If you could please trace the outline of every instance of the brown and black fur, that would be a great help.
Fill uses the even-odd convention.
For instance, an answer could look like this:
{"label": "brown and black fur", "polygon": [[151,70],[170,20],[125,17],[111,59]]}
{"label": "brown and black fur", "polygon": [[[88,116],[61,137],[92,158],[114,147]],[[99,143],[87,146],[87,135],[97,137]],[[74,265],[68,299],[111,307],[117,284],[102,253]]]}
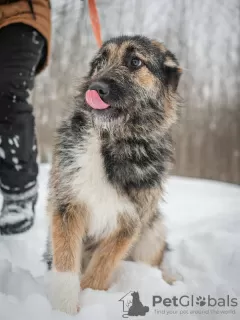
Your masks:
{"label": "brown and black fur", "polygon": [[[106,41],[91,63],[90,72],[79,87],[70,114],[57,131],[53,163],[51,174],[48,210],[52,220],[51,229],[50,258],[48,262],[55,272],[69,272],[77,274],[81,271],[80,288],[107,289],[112,272],[121,259],[145,262],[153,266],[160,266],[165,248],[165,231],[158,204],[163,194],[163,185],[172,161],[171,125],[175,122],[179,104],[179,98],[176,92],[181,70],[175,57],[162,43],[140,36],[123,36]],[[88,106],[85,100],[85,94],[88,89],[93,87],[96,82],[104,83],[110,89],[106,101],[111,107],[105,110],[95,110]],[[57,308],[70,313],[76,313],[73,301],[54,304]],[[141,66],[134,65],[133,59],[140,59]],[[98,207],[102,217],[98,217]],[[94,219],[100,219],[97,224]],[[91,194],[94,189],[95,195]]]}

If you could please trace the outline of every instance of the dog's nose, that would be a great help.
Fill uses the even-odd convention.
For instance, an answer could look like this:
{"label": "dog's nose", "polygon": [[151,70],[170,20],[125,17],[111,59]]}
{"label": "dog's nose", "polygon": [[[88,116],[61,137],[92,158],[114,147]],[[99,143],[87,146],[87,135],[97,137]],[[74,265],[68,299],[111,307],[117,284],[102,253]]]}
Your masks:
{"label": "dog's nose", "polygon": [[110,91],[109,86],[109,85],[103,82],[97,81],[98,82],[94,82],[90,85],[89,89],[92,90],[96,90],[101,98],[104,99],[106,99],[108,96]]}

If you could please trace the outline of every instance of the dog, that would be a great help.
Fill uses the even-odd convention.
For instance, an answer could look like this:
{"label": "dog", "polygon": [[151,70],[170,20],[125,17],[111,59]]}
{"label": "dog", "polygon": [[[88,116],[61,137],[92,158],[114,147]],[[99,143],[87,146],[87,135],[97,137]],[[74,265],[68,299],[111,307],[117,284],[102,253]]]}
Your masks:
{"label": "dog", "polygon": [[147,306],[143,306],[142,302],[140,300],[139,294],[138,292],[134,292],[131,294],[133,298],[131,307],[129,308],[128,315],[131,316],[145,316],[148,311],[149,313],[149,307]]}
{"label": "dog", "polygon": [[61,124],[56,133],[49,187],[48,212],[51,220],[50,227],[51,231],[49,249],[47,258],[51,276],[48,285],[48,294],[54,308],[73,315],[79,311],[78,295],[81,289],[90,288],[98,290],[108,290],[114,270],[121,260],[139,261],[156,267],[160,266],[166,246],[166,238],[162,215],[159,210],[158,204],[163,195],[163,186],[173,159],[171,129],[176,120],[180,101],[177,89],[182,70],[175,56],[160,42],[141,36],[121,36],[105,42],[92,61],[89,72],[77,89],[72,107],[67,117]]}

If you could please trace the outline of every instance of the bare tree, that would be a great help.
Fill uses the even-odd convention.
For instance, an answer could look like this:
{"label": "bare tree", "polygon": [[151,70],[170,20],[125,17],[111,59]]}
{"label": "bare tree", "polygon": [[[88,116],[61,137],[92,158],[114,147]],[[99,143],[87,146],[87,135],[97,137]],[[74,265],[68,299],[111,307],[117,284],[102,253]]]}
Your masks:
{"label": "bare tree", "polygon": [[[179,123],[174,129],[176,148],[175,152],[176,160],[174,174],[184,175],[240,183],[240,145],[239,141],[240,133],[240,5],[239,0],[208,0],[204,1],[192,0],[114,0],[102,0],[97,2],[100,15],[103,40],[122,34],[143,34],[163,42],[176,54],[183,68],[184,72],[180,86],[180,91],[184,101]],[[73,84],[86,72],[88,63],[97,48],[89,20],[87,2],[78,0],[53,0],[53,39],[51,64],[44,74],[39,77],[33,97],[36,110],[40,147],[42,160],[48,161],[51,152],[52,134],[56,125],[68,103],[68,99],[72,94]]]}

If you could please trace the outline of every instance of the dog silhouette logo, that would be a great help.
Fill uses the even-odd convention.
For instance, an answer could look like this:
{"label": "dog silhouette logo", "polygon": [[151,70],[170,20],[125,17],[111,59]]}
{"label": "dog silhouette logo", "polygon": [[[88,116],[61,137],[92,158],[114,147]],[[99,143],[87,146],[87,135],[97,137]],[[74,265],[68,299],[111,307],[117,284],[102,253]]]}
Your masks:
{"label": "dog silhouette logo", "polygon": [[139,292],[133,291],[131,291],[123,297],[120,300],[118,300],[123,302],[123,309],[124,315],[123,313],[123,318],[126,318],[134,316],[134,317],[139,316],[145,316],[149,311],[149,307],[143,305],[140,299]]}

